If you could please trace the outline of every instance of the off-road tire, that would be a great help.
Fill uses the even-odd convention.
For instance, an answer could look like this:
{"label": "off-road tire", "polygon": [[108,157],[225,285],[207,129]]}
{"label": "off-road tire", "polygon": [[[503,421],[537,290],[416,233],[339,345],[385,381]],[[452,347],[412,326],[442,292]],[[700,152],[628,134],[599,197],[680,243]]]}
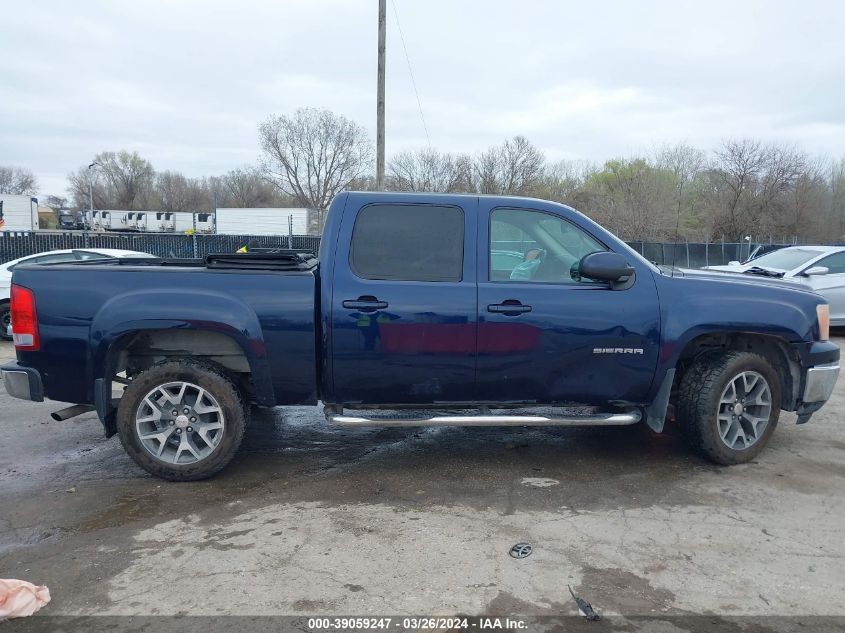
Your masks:
{"label": "off-road tire", "polygon": [[[211,363],[190,359],[164,361],[155,365],[137,375],[125,390],[117,411],[117,426],[121,443],[128,454],[137,464],[151,474],[170,481],[194,481],[209,478],[224,468],[237,452],[242,440],[247,420],[247,412],[238,389],[219,367]],[[158,385],[178,381],[190,382],[203,388],[217,400],[225,416],[225,424],[220,442],[209,456],[195,463],[187,464],[168,464],[157,459],[144,448],[137,433],[135,416],[143,398]]]}
{"label": "off-road tire", "polygon": [[[719,465],[733,465],[747,462],[753,459],[762,451],[777,426],[781,405],[781,382],[778,374],[764,357],[750,352],[734,351],[715,351],[701,355],[682,377],[678,392],[678,421],[688,443],[692,448]],[[728,383],[744,371],[754,371],[763,376],[768,384],[772,400],[768,423],[760,437],[749,447],[742,449],[731,449],[720,439],[717,415],[721,396]]]}

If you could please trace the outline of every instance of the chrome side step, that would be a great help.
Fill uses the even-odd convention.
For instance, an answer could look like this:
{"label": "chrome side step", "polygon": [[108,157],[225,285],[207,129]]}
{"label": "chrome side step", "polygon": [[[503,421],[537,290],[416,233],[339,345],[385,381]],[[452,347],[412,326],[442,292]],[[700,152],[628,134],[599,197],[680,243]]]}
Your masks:
{"label": "chrome side step", "polygon": [[640,410],[633,409],[622,413],[604,413],[565,417],[556,417],[521,415],[442,415],[426,417],[371,418],[339,414],[327,415],[327,420],[332,424],[342,427],[409,427],[432,426],[602,426],[618,426],[631,425],[640,421],[642,417]]}

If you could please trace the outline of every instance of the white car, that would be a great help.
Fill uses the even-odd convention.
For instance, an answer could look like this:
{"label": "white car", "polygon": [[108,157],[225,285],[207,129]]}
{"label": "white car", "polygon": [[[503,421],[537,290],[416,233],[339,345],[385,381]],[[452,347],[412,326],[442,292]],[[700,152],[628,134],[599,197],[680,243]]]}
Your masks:
{"label": "white car", "polygon": [[133,258],[145,258],[156,257],[147,253],[127,250],[89,248],[91,249],[73,249],[52,251],[26,256],[0,265],[0,338],[11,339],[10,324],[10,291],[12,275],[15,266],[24,263],[55,263],[79,261],[94,259]]}
{"label": "white car", "polygon": [[845,326],[845,246],[796,246],[780,249],[744,263],[732,262],[727,265],[709,266],[705,270],[711,270],[781,278],[786,281],[802,284],[823,296],[830,305],[830,324],[838,326]]}

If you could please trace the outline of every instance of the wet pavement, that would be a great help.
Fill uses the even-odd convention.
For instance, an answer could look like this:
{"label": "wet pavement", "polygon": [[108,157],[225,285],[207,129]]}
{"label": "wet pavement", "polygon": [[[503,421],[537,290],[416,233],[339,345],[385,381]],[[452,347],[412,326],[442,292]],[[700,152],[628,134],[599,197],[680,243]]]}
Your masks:
{"label": "wet pavement", "polygon": [[[144,473],[124,454],[116,437],[106,440],[94,413],[55,423],[48,416],[60,403],[25,403],[0,393],[0,575],[48,585],[54,599],[39,615],[400,614],[576,614],[567,584],[602,613],[662,617],[685,615],[845,615],[845,421],[845,385],[841,379],[833,400],[805,426],[796,426],[794,414],[784,414],[769,446],[753,464],[720,468],[688,452],[675,430],[657,437],[643,429],[335,429],[327,426],[319,408],[255,410],[241,452],[224,472],[208,482],[166,483]],[[531,542],[534,554],[521,560],[507,553],[517,542]],[[12,356],[11,345],[0,342],[0,360]]]}

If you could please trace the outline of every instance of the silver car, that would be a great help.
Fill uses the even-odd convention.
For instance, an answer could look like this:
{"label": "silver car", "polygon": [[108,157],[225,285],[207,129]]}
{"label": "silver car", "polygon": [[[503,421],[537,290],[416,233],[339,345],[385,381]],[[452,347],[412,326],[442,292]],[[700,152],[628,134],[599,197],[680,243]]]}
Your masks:
{"label": "silver car", "polygon": [[802,284],[823,296],[830,305],[830,324],[836,326],[845,326],[845,246],[795,246],[781,249],[744,263],[732,262],[727,265],[709,266],[707,270],[730,272],[781,278],[786,281]]}

